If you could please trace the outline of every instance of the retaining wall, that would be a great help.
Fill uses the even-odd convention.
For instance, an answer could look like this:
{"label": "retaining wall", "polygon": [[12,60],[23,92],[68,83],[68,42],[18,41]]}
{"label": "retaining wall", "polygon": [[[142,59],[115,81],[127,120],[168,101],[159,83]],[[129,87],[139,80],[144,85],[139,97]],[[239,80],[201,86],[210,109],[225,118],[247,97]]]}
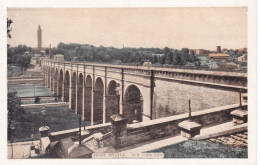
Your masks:
{"label": "retaining wall", "polygon": [[[178,115],[149,121],[141,123],[127,125],[127,145],[130,145],[145,141],[163,137],[171,135],[176,135],[180,133],[180,129],[178,128],[178,124],[183,121],[189,119],[187,118],[188,114],[181,114],[183,115]],[[224,106],[205,110],[194,112],[192,114],[192,121],[195,121],[199,123],[204,127],[208,127],[222,123],[227,122],[232,120],[232,115],[231,117],[230,112],[238,108],[239,106],[238,104],[234,104],[232,105]]]}

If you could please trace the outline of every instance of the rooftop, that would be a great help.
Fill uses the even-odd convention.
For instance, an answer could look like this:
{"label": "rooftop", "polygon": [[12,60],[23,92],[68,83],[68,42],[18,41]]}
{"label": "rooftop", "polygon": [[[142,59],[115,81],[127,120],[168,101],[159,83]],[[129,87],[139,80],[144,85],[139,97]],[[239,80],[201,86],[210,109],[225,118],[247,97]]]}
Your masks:
{"label": "rooftop", "polygon": [[55,57],[63,57],[65,55],[59,54],[55,55],[53,56]]}
{"label": "rooftop", "polygon": [[229,57],[229,55],[222,53],[218,53],[216,54],[209,54],[208,58],[209,57]]}

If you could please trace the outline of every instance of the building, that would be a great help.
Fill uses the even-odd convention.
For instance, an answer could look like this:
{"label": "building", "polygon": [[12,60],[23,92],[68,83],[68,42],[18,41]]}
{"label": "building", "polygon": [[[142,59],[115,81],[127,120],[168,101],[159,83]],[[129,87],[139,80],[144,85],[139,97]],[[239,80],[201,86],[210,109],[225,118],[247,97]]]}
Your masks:
{"label": "building", "polygon": [[152,63],[148,61],[149,62],[143,62],[143,66],[145,67],[149,67],[152,66]]}
{"label": "building", "polygon": [[221,46],[217,46],[216,49],[216,51],[217,53],[221,53]]}
{"label": "building", "polygon": [[195,52],[196,55],[201,54],[205,54],[205,50],[203,49],[196,49]]}
{"label": "building", "polygon": [[221,60],[230,61],[231,60],[229,55],[222,53],[218,53],[216,54],[210,54],[206,57],[208,57],[208,59],[217,60]]}
{"label": "building", "polygon": [[246,62],[247,60],[247,54],[244,54],[236,59],[241,62]]}
{"label": "building", "polygon": [[195,50],[193,49],[189,49],[189,54],[195,53]]}
{"label": "building", "polygon": [[196,55],[207,55],[211,52],[209,50],[201,49],[195,49],[194,51]]}
{"label": "building", "polygon": [[54,60],[56,61],[60,61],[60,62],[64,61],[64,55],[60,54],[56,54],[58,55],[54,55]]}
{"label": "building", "polygon": [[41,56],[40,54],[35,54],[31,59],[31,64],[34,65],[40,64],[39,60]]}
{"label": "building", "polygon": [[247,53],[247,48],[243,48],[239,49],[239,52],[246,53]]}
{"label": "building", "polygon": [[222,68],[229,69],[229,70],[232,69],[230,70],[234,69],[238,69],[241,67],[239,65],[232,62],[229,62],[225,63],[219,66]]}

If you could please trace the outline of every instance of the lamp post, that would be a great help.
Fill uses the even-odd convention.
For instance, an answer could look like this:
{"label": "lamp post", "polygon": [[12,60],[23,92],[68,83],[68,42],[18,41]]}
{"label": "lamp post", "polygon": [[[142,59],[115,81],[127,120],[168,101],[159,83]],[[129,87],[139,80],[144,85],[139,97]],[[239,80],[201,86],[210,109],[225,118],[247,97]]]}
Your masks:
{"label": "lamp post", "polygon": [[241,110],[242,108],[242,99],[241,88],[239,91],[239,106]]}
{"label": "lamp post", "polygon": [[32,142],[32,146],[33,144],[34,134],[31,134]]}
{"label": "lamp post", "polygon": [[81,145],[81,115],[78,116],[79,122],[79,145]]}
{"label": "lamp post", "polygon": [[34,91],[34,99],[35,97],[35,84],[33,85]]}
{"label": "lamp post", "polygon": [[45,121],[46,109],[47,108],[43,107],[41,113],[43,114],[44,120],[44,128],[45,126]]}
{"label": "lamp post", "polygon": [[115,90],[117,95],[118,107],[118,115],[120,112],[120,88],[121,90],[120,85],[118,82],[116,85],[116,89]]}
{"label": "lamp post", "polygon": [[191,100],[189,99],[188,112],[188,116],[190,122],[191,120]]}

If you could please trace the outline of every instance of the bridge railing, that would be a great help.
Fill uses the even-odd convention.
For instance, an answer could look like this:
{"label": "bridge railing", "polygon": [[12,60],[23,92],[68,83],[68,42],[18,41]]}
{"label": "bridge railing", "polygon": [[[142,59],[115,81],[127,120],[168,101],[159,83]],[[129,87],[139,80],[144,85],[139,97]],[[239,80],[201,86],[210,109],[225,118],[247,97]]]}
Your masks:
{"label": "bridge railing", "polygon": [[61,62],[48,59],[47,61],[45,58],[45,64],[56,63],[57,65],[59,62],[61,67],[63,65],[70,66],[71,64],[75,65],[79,65],[97,66],[113,68],[122,68],[131,70],[148,71],[154,70],[155,71],[164,72],[168,72],[187,73],[199,74],[210,75],[215,75],[224,76],[222,75],[228,76],[243,77],[247,77],[247,73],[236,72],[217,70],[198,70],[193,68],[189,69],[183,68],[170,68],[152,67],[135,66],[123,65],[105,64],[90,63],[76,62],[69,62],[67,61]]}
{"label": "bridge railing", "polygon": [[52,60],[45,60],[43,65],[53,66],[57,64],[62,68],[64,65],[67,69],[71,69],[72,65],[74,70],[74,68],[81,68],[82,71],[83,69],[84,68],[95,67],[95,70],[103,71],[106,69],[100,69],[106,67],[108,72],[109,71],[116,72],[120,72],[122,69],[124,73],[140,75],[145,75],[152,76],[156,78],[173,78],[178,79],[198,81],[205,82],[209,82],[218,84],[222,84],[240,86],[246,87],[247,85],[247,74],[245,73],[228,72],[218,71],[212,71],[198,70],[186,69],[164,68],[149,67],[137,66],[114,65],[110,64],[100,64],[90,63],[68,62],[60,62]]}

